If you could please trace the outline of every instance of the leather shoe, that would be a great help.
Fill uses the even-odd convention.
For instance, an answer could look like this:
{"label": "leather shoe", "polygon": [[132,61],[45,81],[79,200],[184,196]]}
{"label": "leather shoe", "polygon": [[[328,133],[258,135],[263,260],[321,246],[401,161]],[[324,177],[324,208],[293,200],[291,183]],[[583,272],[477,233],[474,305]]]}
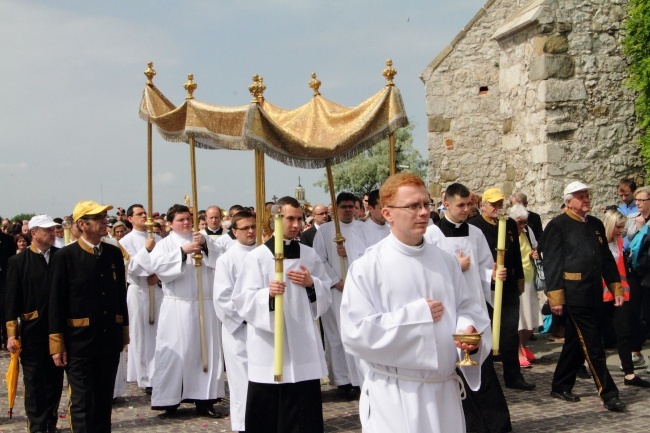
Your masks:
{"label": "leather shoe", "polygon": [[631,386],[635,386],[645,388],[650,388],[650,382],[640,378],[640,377],[636,375],[631,379],[624,379],[624,385]]}
{"label": "leather shoe", "polygon": [[610,411],[620,412],[624,412],[626,410],[627,406],[626,404],[617,397],[614,397],[604,402],[605,407]]}
{"label": "leather shoe", "polygon": [[550,395],[555,398],[562,399],[569,402],[578,402],[581,400],[580,397],[574,394],[569,391],[552,391],[551,390]]}
{"label": "leather shoe", "polygon": [[506,384],[506,387],[512,389],[522,390],[527,391],[531,391],[535,389],[536,385],[531,383],[527,383],[523,378],[519,379],[515,382],[510,384]]}
{"label": "leather shoe", "polygon": [[211,406],[197,407],[196,409],[197,415],[202,417],[217,418],[221,418],[225,415],[215,409],[214,406],[210,405]]}

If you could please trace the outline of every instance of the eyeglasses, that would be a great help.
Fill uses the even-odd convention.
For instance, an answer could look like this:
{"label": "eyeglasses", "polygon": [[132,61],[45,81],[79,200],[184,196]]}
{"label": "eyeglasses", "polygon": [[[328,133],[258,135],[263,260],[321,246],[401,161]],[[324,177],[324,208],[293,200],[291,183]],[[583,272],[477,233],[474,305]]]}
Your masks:
{"label": "eyeglasses", "polygon": [[650,201],[650,198],[642,199],[637,198],[636,197],[635,202],[643,202]]}
{"label": "eyeglasses", "polygon": [[528,220],[516,220],[517,224],[520,225],[525,225],[523,226],[527,225]]}
{"label": "eyeglasses", "polygon": [[411,212],[418,212],[423,208],[429,212],[435,208],[435,204],[430,202],[431,203],[414,203],[409,205],[401,206],[387,206],[385,207],[392,208],[403,209],[407,210]]}
{"label": "eyeglasses", "polygon": [[87,215],[82,218],[82,219],[87,220],[97,221],[101,221],[108,218],[107,214],[103,213],[105,214],[91,215]]}
{"label": "eyeglasses", "polygon": [[257,226],[255,225],[250,225],[252,226],[248,226],[239,228],[233,228],[233,230],[238,230],[245,231],[256,230]]}

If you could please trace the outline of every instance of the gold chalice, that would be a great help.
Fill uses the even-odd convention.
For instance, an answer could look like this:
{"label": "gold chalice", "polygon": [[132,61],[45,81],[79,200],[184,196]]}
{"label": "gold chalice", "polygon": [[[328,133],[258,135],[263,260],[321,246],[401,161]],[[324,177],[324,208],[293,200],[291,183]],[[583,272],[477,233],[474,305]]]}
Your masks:
{"label": "gold chalice", "polygon": [[[471,345],[478,345],[482,338],[482,333],[473,333],[471,334],[452,334],[454,341],[461,343],[465,343]],[[463,360],[456,362],[456,366],[476,366],[480,364],[474,361],[470,358],[468,350],[464,350],[465,354]]]}

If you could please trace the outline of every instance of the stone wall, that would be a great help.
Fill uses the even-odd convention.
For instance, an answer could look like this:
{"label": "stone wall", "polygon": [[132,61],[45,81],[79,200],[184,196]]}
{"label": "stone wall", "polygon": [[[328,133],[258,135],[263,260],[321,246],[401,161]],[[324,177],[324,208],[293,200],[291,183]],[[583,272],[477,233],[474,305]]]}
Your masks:
{"label": "stone wall", "polygon": [[572,180],[580,179],[594,187],[593,198],[595,208],[618,201],[615,186],[619,178],[631,176],[641,180],[644,176],[633,109],[633,95],[622,86],[626,66],[621,47],[621,23],[624,19],[627,0],[536,0],[520,5],[512,1],[496,0],[489,2],[452,44],[423,72],[429,120],[429,175],[431,194],[437,196],[442,188],[455,181],[461,182],[479,193],[491,186],[501,187],[506,194],[519,190],[529,195],[529,206],[547,220],[556,214],[562,202],[562,189]]}

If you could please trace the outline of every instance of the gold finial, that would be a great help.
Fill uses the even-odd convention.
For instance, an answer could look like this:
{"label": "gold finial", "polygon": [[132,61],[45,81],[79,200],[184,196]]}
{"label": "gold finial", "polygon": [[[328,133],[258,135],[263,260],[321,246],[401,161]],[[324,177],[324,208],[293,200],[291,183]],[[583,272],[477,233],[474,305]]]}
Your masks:
{"label": "gold finial", "polygon": [[397,72],[392,66],[392,64],[393,64],[391,59],[387,59],[386,63],[387,67],[382,71],[382,75],[386,78],[387,82],[386,86],[394,86],[393,79]]}
{"label": "gold finial", "polygon": [[264,98],[263,94],[266,88],[266,87],[263,83],[263,78],[256,74],[253,77],[253,83],[247,87],[249,91],[253,96],[253,100],[251,102],[259,104],[263,102]]}
{"label": "gold finial", "polygon": [[183,86],[186,90],[188,93],[186,97],[186,99],[194,99],[193,94],[193,93],[196,89],[198,87],[196,83],[193,80],[193,74],[188,74],[188,80]]}
{"label": "gold finial", "polygon": [[147,78],[148,79],[146,84],[150,86],[153,85],[153,78],[156,74],[156,72],[153,68],[153,62],[149,61],[151,62],[148,62],[148,69],[144,71],[144,73]]}
{"label": "gold finial", "polygon": [[312,79],[309,83],[309,87],[313,89],[314,95],[315,96],[319,96],[321,95],[319,91],[320,85],[321,85],[321,81],[317,79],[317,76],[315,72],[312,72],[311,75]]}

